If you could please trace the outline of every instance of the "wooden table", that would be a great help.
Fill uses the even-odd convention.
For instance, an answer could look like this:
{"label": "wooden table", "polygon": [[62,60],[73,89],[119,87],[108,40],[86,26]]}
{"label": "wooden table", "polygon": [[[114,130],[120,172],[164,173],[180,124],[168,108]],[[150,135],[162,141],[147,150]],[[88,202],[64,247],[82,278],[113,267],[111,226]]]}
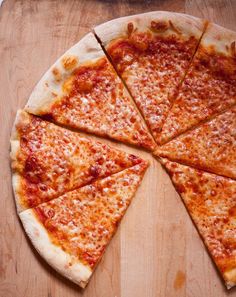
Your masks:
{"label": "wooden table", "polygon": [[118,231],[86,290],[82,291],[78,287],[57,274],[38,256],[27,239],[16,214],[12,192],[9,164],[9,137],[16,110],[23,107],[34,85],[55,59],[76,42],[95,25],[116,17],[154,10],[169,10],[187,13],[210,20],[226,27],[236,30],[236,0],[207,0],[119,1],[98,0],[80,1],[65,0],[61,1],[17,1],[5,0],[0,10],[0,59],[1,63],[0,80],[1,96],[0,115],[1,127],[0,131],[1,151],[0,156],[1,172],[0,185],[1,193],[0,218],[0,297],[67,297],[74,296],[95,297],[177,297],[211,297],[236,296],[236,289],[227,292],[190,219],[180,199],[166,174],[157,161],[145,152],[122,145],[113,144],[127,151],[131,151],[150,160],[151,165],[137,194]]}

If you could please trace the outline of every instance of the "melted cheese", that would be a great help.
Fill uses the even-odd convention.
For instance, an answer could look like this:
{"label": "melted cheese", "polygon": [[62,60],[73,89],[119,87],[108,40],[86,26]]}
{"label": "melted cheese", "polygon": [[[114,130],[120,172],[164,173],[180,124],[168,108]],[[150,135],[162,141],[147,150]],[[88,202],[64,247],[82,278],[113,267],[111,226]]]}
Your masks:
{"label": "melted cheese", "polygon": [[[120,39],[108,46],[108,52],[120,74],[125,81],[131,93],[142,113],[153,134],[156,141],[158,141],[160,132],[164,121],[166,117],[178,87],[189,65],[197,44],[198,40],[191,36],[188,40],[184,40],[174,35],[163,37],[153,36],[148,33],[142,33],[133,33],[131,37]],[[139,35],[146,36],[141,39],[147,45],[143,49],[138,48],[134,37]]]}
{"label": "melted cheese", "polygon": [[230,110],[220,115],[208,122],[191,131],[176,138],[157,149],[156,154],[162,157],[166,157],[172,160],[221,175],[224,175],[236,179],[236,106]]}
{"label": "melted cheese", "polygon": [[172,180],[177,190],[180,194],[187,208],[214,260],[219,269],[228,283],[230,280],[227,276],[231,270],[236,268],[236,220],[235,216],[236,212],[236,181],[231,179],[204,172],[193,168],[169,161],[167,159],[162,161],[171,177]]}
{"label": "melted cheese", "polygon": [[114,71],[106,58],[102,58],[91,65],[81,66],[75,69],[72,75],[63,83],[63,91],[64,95],[52,104],[46,115],[50,117],[55,122],[92,133],[104,136],[108,136],[115,139],[144,147],[152,150],[155,144],[151,136],[144,125],[139,115],[121,81]]}
{"label": "melted cheese", "polygon": [[236,59],[221,54],[221,55],[214,52],[207,53],[201,49],[195,58],[194,62],[187,75],[171,110],[162,129],[161,143],[164,143],[175,137],[212,116],[222,111],[236,103]]}
{"label": "melted cheese", "polygon": [[22,112],[22,116],[26,117],[27,121],[17,123],[16,128],[19,135],[20,147],[16,160],[12,164],[12,169],[21,176],[20,196],[25,207],[32,207],[58,196],[68,191],[84,185],[97,179],[118,172],[141,162],[140,158],[125,153],[98,142],[87,139],[79,134],[66,129],[61,128],[34,116]]}
{"label": "melted cheese", "polygon": [[132,198],[135,193],[145,171],[147,167],[147,163],[143,162],[140,164],[81,188],[67,193],[62,196],[47,203],[42,204],[34,209],[37,217],[47,230],[53,243],[59,246],[68,253],[76,257],[81,261],[93,268],[99,260],[104,251],[106,246],[114,234],[119,223],[131,201]]}

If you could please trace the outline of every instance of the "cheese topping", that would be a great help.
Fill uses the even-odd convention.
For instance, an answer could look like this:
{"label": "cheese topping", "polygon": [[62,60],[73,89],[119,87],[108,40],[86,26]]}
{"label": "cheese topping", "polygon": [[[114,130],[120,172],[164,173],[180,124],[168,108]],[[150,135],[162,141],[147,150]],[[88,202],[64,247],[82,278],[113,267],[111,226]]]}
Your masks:
{"label": "cheese topping", "polygon": [[228,271],[236,268],[236,185],[236,181],[231,179],[208,173],[165,160],[162,161],[167,169],[177,190],[180,194],[203,239],[209,250],[220,271],[226,276]]}
{"label": "cheese topping", "polygon": [[42,204],[34,209],[36,215],[48,232],[53,243],[59,246],[65,251],[89,266],[93,269],[105,250],[106,246],[115,232],[120,221],[129,205],[147,167],[147,163],[143,162],[138,165],[86,186],[68,193],[47,203]]}
{"label": "cheese topping", "polygon": [[162,143],[166,142],[196,125],[200,122],[222,111],[236,103],[236,58],[216,53],[213,49],[209,50],[201,48],[198,53],[185,79],[177,97],[162,129],[161,142]]}
{"label": "cheese topping", "polygon": [[21,177],[20,195],[22,199],[22,204],[26,207],[33,207],[45,201],[47,201],[68,191],[77,188],[93,181],[99,178],[118,172],[141,162],[142,160],[135,156],[119,151],[99,142],[93,141],[81,136],[80,134],[64,129],[25,112],[21,112],[20,118],[16,126],[20,143],[20,149],[15,160],[13,160],[12,165],[13,170],[18,173]]}
{"label": "cheese topping", "polygon": [[157,149],[156,154],[160,156],[169,158],[169,159],[218,174],[227,176],[236,179],[236,106],[230,110],[218,116],[214,119],[187,133],[180,136]]}
{"label": "cheese topping", "polygon": [[149,133],[124,87],[121,81],[106,58],[104,57],[93,63],[78,67],[74,70],[72,74],[63,84],[63,90],[64,96],[56,100],[44,116],[54,121],[74,128],[104,136],[108,136],[115,139],[144,147],[149,149],[153,149],[155,145],[154,141]]}
{"label": "cheese topping", "polygon": [[[114,64],[129,88],[133,97],[141,111],[154,136],[157,141],[164,121],[170,108],[172,100],[175,96],[178,87],[189,65],[198,42],[198,40],[193,36],[186,40],[182,39],[180,34],[174,34],[167,36],[156,35],[149,33],[138,32],[134,30],[132,34],[129,34],[127,38],[121,38],[114,42],[107,48],[108,52],[111,57]],[[165,30],[166,24],[158,24],[158,27],[152,24],[151,30]]]}

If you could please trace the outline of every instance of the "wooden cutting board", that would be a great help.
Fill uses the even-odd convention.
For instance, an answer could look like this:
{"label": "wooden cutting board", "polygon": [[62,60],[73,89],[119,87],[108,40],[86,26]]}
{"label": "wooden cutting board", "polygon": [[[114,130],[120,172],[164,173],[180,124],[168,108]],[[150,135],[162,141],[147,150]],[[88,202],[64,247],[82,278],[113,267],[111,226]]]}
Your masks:
{"label": "wooden cutting board", "polygon": [[67,297],[74,296],[95,297],[206,297],[236,296],[236,289],[227,292],[190,219],[179,197],[166,174],[157,161],[148,153],[123,145],[110,142],[111,144],[150,160],[151,165],[137,194],[118,231],[86,290],[82,290],[56,273],[37,254],[26,237],[16,214],[12,192],[9,162],[9,137],[16,110],[23,107],[34,85],[51,64],[67,49],[75,43],[95,25],[116,17],[154,10],[168,10],[187,13],[210,20],[228,28],[236,30],[236,0],[205,0],[116,1],[101,0],[77,1],[68,0],[58,1],[21,1],[5,0],[0,10],[0,60],[1,64],[0,79],[0,119],[1,123],[0,136],[1,147],[0,160],[1,168],[0,187],[1,191],[0,218],[0,297]]}

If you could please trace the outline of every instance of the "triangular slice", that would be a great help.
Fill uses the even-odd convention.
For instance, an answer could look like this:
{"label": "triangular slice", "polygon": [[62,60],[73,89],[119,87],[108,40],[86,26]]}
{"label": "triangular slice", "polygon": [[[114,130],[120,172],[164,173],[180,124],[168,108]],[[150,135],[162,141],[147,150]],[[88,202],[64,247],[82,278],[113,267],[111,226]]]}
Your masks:
{"label": "triangular slice", "polygon": [[106,23],[99,26],[94,29],[96,34],[100,38],[113,62],[117,70],[127,85],[136,103],[143,115],[156,141],[159,142],[159,134],[163,124],[177,91],[178,87],[182,81],[189,66],[205,27],[205,21],[187,15],[169,12],[157,11],[143,14],[120,18]]}
{"label": "triangular slice", "polygon": [[101,47],[92,33],[90,33],[65,53],[45,74],[34,89],[26,106],[26,110],[30,113],[44,117],[54,122],[77,129],[102,136],[106,136],[120,141],[139,146],[152,150],[156,145],[137,109],[121,81],[106,57]]}
{"label": "triangular slice", "polygon": [[141,181],[147,166],[145,161],[140,164],[76,190],[69,192],[58,198],[32,209],[27,210],[20,213],[20,217],[27,233],[36,249],[46,260],[49,264],[66,277],[83,287],[85,287],[90,277],[103,254],[107,245],[116,231],[117,227],[132,199]]}
{"label": "triangular slice", "polygon": [[35,206],[65,193],[66,192],[90,183],[99,178],[108,176],[142,162],[142,159],[133,155],[120,151],[102,143],[86,138],[75,132],[62,128],[23,111],[18,111],[11,138],[11,154],[13,174],[13,185],[18,211]]}
{"label": "triangular slice", "polygon": [[235,44],[236,40],[236,32],[230,31],[214,24],[210,24],[207,29],[202,39],[198,50],[191,67],[180,89],[177,97],[162,129],[161,142],[162,144],[191,128],[199,124],[201,121],[206,120],[228,108],[236,103],[236,48]]}
{"label": "triangular slice", "polygon": [[182,135],[159,147],[154,154],[162,157],[166,157],[171,160],[175,161],[201,169],[236,179],[236,107],[235,107],[228,111],[203,124],[197,128]]}
{"label": "triangular slice", "polygon": [[236,181],[228,178],[209,173],[163,159],[161,161],[166,168],[178,192],[181,196],[187,209],[212,257],[223,277],[228,289],[236,284]]}

